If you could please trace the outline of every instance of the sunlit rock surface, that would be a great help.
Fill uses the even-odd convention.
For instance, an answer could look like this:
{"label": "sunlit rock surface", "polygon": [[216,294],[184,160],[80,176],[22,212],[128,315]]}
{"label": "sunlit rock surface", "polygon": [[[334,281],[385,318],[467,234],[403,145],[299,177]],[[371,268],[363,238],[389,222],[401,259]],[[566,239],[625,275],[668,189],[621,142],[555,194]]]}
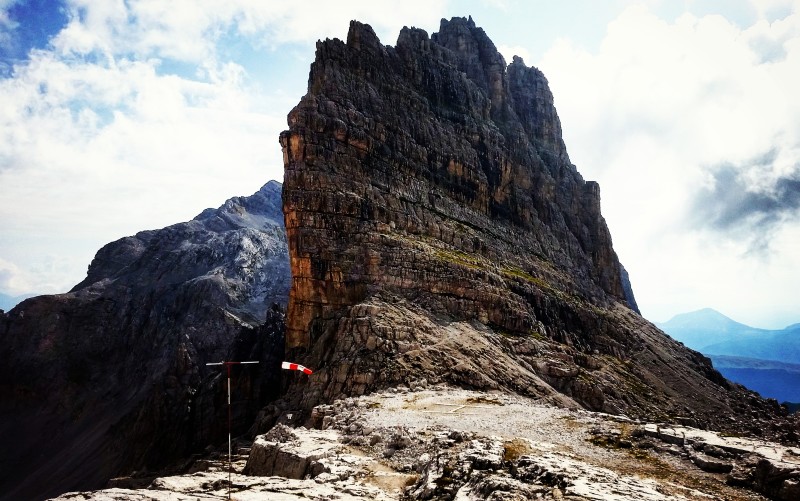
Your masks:
{"label": "sunlit rock surface", "polygon": [[[635,421],[619,416],[557,408],[517,396],[496,392],[476,392],[444,387],[426,387],[422,381],[415,381],[416,391],[401,388],[357,398],[341,399],[314,409],[314,428],[278,426],[256,439],[249,451],[235,456],[229,485],[226,455],[191,465],[192,473],[155,479],[146,489],[118,489],[62,495],[58,501],[145,500],[197,500],[227,498],[228,486],[233,500],[326,500],[330,499],[429,500],[523,500],[537,499],[583,501],[703,501],[722,499],[730,501],[795,501],[800,473],[800,449],[760,440],[728,437],[689,427]],[[707,472],[693,460],[699,451],[734,468],[732,473]]]}

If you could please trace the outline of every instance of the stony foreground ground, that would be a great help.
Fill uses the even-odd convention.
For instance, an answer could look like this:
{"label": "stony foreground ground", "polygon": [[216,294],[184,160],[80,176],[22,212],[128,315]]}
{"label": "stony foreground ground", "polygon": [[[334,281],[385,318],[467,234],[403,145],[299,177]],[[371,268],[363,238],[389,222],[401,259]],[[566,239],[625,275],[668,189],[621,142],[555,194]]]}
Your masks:
{"label": "stony foreground ground", "polygon": [[[308,427],[290,427],[292,416],[284,416],[283,422],[255,441],[233,464],[231,499],[248,500],[456,499],[526,500],[530,499],[601,500],[800,500],[800,449],[741,437],[730,437],[686,427],[633,421],[624,417],[551,407],[516,396],[439,387],[427,389],[422,385],[411,390],[398,389],[316,407]],[[115,488],[86,493],[68,493],[54,499],[62,501],[141,500],[199,500],[228,498],[228,472],[225,460],[197,460],[185,475],[157,478],[145,489]],[[112,485],[130,485],[135,479],[117,479]]]}

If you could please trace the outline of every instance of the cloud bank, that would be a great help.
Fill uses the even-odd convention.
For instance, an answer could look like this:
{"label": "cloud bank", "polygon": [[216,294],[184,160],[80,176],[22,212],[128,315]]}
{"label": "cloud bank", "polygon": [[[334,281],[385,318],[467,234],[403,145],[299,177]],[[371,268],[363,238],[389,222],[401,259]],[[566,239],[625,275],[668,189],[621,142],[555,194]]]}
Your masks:
{"label": "cloud bank", "polygon": [[562,39],[544,57],[539,65],[551,82],[571,157],[586,178],[599,180],[603,191],[603,211],[609,223],[617,250],[629,271],[644,315],[655,320],[665,320],[675,313],[711,306],[755,325],[782,327],[781,322],[796,321],[797,302],[793,290],[800,277],[794,256],[800,255],[800,222],[797,218],[800,206],[800,95],[794,89],[800,88],[800,16],[796,3],[774,2],[753,25],[741,27],[721,16],[683,14],[672,21],[664,20],[644,6],[629,7],[610,26],[598,51],[588,51]]}
{"label": "cloud bank", "polygon": [[692,211],[698,226],[708,228],[725,235],[729,235],[752,242],[752,250],[768,254],[774,250],[770,248],[771,236],[783,226],[796,224],[800,210],[800,156],[794,151],[790,159],[795,163],[787,169],[777,168],[780,162],[778,150],[774,149],[751,161],[739,165],[725,164],[709,169],[713,182],[699,191]]}

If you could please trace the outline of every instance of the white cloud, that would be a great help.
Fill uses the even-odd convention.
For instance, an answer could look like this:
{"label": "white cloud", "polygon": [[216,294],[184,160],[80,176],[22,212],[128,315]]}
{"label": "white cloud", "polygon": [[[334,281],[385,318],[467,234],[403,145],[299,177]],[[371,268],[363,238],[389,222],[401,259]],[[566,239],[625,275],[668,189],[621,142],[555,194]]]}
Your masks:
{"label": "white cloud", "polygon": [[236,0],[176,0],[169,2],[150,0],[115,1],[98,3],[91,0],[71,0],[70,5],[71,22],[54,40],[55,47],[63,53],[85,53],[96,51],[107,54],[133,54],[138,58],[159,57],[199,63],[215,57],[217,41],[231,32],[257,38],[264,46],[273,47],[286,43],[310,43],[328,36],[344,37],[350,20],[355,19],[372,25],[385,44],[393,44],[402,25],[437,25],[446,4],[446,0],[409,0],[398,3],[381,3],[368,0],[350,0],[335,2],[324,0],[306,0],[300,4],[291,2]]}
{"label": "white cloud", "polygon": [[[285,116],[303,92],[304,79],[293,94],[275,92],[250,77],[246,61],[239,61],[235,44],[284,49],[286,43],[312,44],[318,37],[346,37],[350,18],[372,24],[385,43],[392,43],[403,24],[436,25],[444,7],[444,0],[411,0],[398,4],[363,1],[254,2],[247,0],[142,0],[97,2],[90,0],[68,0],[68,25],[51,40],[50,49],[32,51],[28,62],[16,66],[12,77],[0,80],[0,225],[0,260],[3,276],[0,288],[12,293],[64,291],[82,279],[94,252],[105,243],[140,230],[160,227],[189,219],[207,207],[220,205],[227,197],[250,194],[270,179],[282,180],[283,170],[278,134],[286,127]],[[291,68],[266,67],[266,78],[279,82]],[[303,74],[314,53],[309,47],[306,61],[298,61]],[[180,64],[180,74],[173,74],[173,62]],[[9,0],[0,0],[0,7],[9,7]]]}
{"label": "white cloud", "polygon": [[750,3],[760,19],[771,20],[785,17],[792,12],[796,12],[800,11],[800,0],[750,0]]}
{"label": "white cloud", "polygon": [[0,290],[9,291],[13,291],[24,290],[25,286],[24,284],[20,284],[20,271],[17,266],[0,258]]}
{"label": "white cloud", "polygon": [[18,0],[0,0],[0,52],[9,50],[13,48],[13,33],[19,25],[8,16],[8,11],[14,4],[18,3]]}
{"label": "white cloud", "polygon": [[524,60],[526,64],[530,65],[532,60],[531,54],[529,50],[522,46],[516,45],[512,46],[499,44],[501,45],[497,45],[497,49],[505,59],[507,64],[510,64],[513,59],[515,55],[520,57]]}
{"label": "white cloud", "polygon": [[[737,313],[737,320],[776,324],[798,309],[793,290],[800,277],[800,269],[790,264],[793,256],[800,255],[800,241],[789,237],[799,230],[796,207],[793,180],[800,180],[800,121],[800,97],[794,89],[800,88],[800,17],[797,13],[769,22],[763,19],[743,30],[720,16],[695,17],[686,13],[670,23],[658,18],[642,5],[627,9],[611,24],[597,53],[590,53],[562,40],[547,53],[539,65],[551,83],[571,157],[586,178],[600,180],[603,196],[603,212],[610,225],[616,249],[631,274],[635,293],[645,315],[663,321],[673,314],[706,306]],[[726,227],[707,214],[699,220],[698,211],[712,202],[701,197],[718,190],[724,169],[735,169],[740,198],[716,196],[713,209],[738,218],[735,226]],[[748,221],[770,221],[759,227],[748,226]],[[766,241],[768,252],[753,252]],[[721,304],[708,304],[712,297]]]}
{"label": "white cloud", "polygon": [[[446,0],[411,0],[400,2],[376,2],[369,0],[346,0],[338,2],[332,2],[325,0],[307,0],[300,9],[292,3],[282,2],[266,7],[243,9],[245,22],[243,26],[251,26],[255,31],[266,25],[270,26],[270,39],[265,41],[269,46],[275,43],[298,42],[308,42],[331,36],[344,38],[351,19],[371,25],[383,43],[393,45],[401,28],[406,25],[420,27],[437,26],[447,3]],[[244,5],[251,4],[245,0],[241,0]]]}
{"label": "white cloud", "polygon": [[12,21],[8,15],[8,10],[14,5],[19,2],[16,0],[0,0],[0,28],[5,29],[14,29],[18,24]]}

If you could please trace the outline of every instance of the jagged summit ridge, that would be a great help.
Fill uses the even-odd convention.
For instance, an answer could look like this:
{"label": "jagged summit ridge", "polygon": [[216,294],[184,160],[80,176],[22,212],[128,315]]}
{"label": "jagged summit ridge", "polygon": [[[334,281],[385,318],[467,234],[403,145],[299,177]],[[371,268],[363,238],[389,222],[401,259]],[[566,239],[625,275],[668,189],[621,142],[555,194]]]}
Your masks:
{"label": "jagged summit ridge", "polygon": [[[510,247],[523,241],[531,255],[572,271],[560,287],[590,295],[596,302],[608,297],[624,298],[618,263],[600,210],[598,184],[584,181],[568,158],[560,136],[560,124],[543,74],[517,60],[506,69],[503,59],[483,31],[462,17],[442,22],[441,31],[430,37],[421,29],[405,28],[400,34],[396,48],[382,46],[370,26],[352,21],[347,44],[334,40],[318,43],[317,58],[311,69],[309,93],[289,117],[290,130],[281,137],[286,150],[287,182],[284,199],[285,209],[291,213],[294,184],[308,196],[315,187],[305,186],[301,164],[311,167],[334,160],[329,154],[348,147],[370,175],[364,191],[347,201],[358,204],[365,217],[363,227],[386,222],[400,234],[423,235],[429,231],[419,224],[448,225],[446,232],[462,237],[460,242],[444,241],[459,250],[495,261],[507,258],[523,268],[542,268],[520,261],[516,256],[493,256],[497,251],[507,254]],[[337,141],[318,145],[297,134],[312,129]],[[394,199],[385,212],[369,214],[372,195],[390,203],[383,193]],[[497,245],[477,245],[471,227],[499,241]],[[357,177],[360,166],[338,165],[340,174]],[[416,222],[411,205],[433,212]],[[515,330],[530,328],[530,318],[509,326]],[[321,248],[314,262],[331,262]],[[291,239],[294,224],[289,213],[286,226]],[[296,285],[307,279],[304,272],[295,276]],[[290,327],[290,339],[305,326]],[[308,315],[292,316],[300,325]],[[325,184],[315,194],[324,199]],[[494,222],[502,221],[509,226],[499,229]],[[466,223],[466,232],[453,225]]]}

